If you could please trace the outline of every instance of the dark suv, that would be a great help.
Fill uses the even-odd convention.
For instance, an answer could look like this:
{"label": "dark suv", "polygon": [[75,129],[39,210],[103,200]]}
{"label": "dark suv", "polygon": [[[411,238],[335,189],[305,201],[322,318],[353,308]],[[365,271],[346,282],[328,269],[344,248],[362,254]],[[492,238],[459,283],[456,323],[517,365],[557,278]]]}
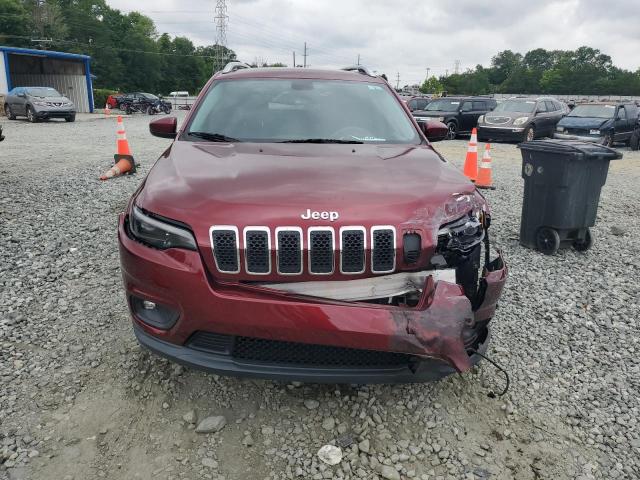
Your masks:
{"label": "dark suv", "polygon": [[557,123],[569,112],[569,108],[563,103],[550,97],[532,98],[520,98],[514,97],[502,102],[490,113],[478,118],[478,137],[479,141],[500,140],[530,141],[540,137],[553,137]]}
{"label": "dark suv", "polygon": [[433,118],[446,124],[448,128],[448,139],[454,139],[459,134],[468,134],[477,124],[478,118],[495,108],[497,103],[494,99],[485,97],[447,97],[434,100],[427,104],[424,110],[416,110],[412,112],[417,121],[421,121],[428,118]]}

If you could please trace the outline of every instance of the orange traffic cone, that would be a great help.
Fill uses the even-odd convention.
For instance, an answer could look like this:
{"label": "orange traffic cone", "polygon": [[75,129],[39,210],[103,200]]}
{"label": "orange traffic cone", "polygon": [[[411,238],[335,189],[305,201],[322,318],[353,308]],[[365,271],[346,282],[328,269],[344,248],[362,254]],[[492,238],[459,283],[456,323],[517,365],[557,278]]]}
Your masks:
{"label": "orange traffic cone", "polygon": [[118,115],[117,120],[118,135],[117,142],[117,152],[114,156],[115,165],[112,167],[99,178],[102,180],[106,180],[126,173],[131,174],[136,172],[136,166],[132,155],[130,149],[124,128],[122,117]]}
{"label": "orange traffic cone", "polygon": [[490,151],[490,144],[487,142],[481,163],[476,183],[476,187],[480,188],[489,189],[496,189],[492,184],[492,171]]}
{"label": "orange traffic cone", "polygon": [[469,178],[471,181],[475,181],[477,177],[478,173],[478,166],[477,143],[477,129],[473,128],[470,140],[469,142],[463,171],[465,176]]}
{"label": "orange traffic cone", "polygon": [[104,113],[105,117],[109,117],[111,113],[111,109],[109,104],[107,103],[105,104]]}

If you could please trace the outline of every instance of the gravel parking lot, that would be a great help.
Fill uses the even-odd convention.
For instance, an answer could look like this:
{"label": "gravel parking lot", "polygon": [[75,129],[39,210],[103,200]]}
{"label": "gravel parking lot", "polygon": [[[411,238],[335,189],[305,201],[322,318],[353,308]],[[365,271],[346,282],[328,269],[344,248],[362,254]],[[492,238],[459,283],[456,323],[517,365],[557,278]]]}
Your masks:
{"label": "gravel parking lot", "polygon": [[[593,249],[583,255],[568,249],[551,258],[518,246],[522,187],[520,153],[513,144],[493,145],[494,191],[486,192],[494,211],[493,242],[505,252],[511,274],[495,320],[489,356],[509,371],[512,384],[502,399],[490,393],[501,390],[505,380],[487,361],[469,372],[437,383],[394,386],[347,386],[280,383],[220,377],[182,368],[142,351],[134,339],[121,286],[116,238],[116,218],[157,157],[171,142],[148,135],[148,115],[125,118],[128,138],[141,170],[134,176],[100,182],[97,177],[113,163],[116,120],[81,114],[75,124],[53,122],[34,124],[0,118],[6,137],[0,148],[0,479],[279,479],[289,478],[438,479],[617,479],[640,477],[640,365],[639,305],[640,235],[640,154],[624,148],[624,159],[613,163],[602,195]],[[466,140],[437,143],[437,150],[458,166],[463,162]],[[344,444],[342,461],[336,467],[323,464],[316,454],[324,444]],[[224,416],[224,426],[214,433],[196,433],[195,425],[209,416]]]}

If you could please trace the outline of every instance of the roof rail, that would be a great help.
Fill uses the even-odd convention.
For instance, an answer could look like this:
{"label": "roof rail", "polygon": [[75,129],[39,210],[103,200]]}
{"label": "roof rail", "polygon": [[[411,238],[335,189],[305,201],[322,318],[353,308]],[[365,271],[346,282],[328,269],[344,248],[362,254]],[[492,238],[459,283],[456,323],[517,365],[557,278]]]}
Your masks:
{"label": "roof rail", "polygon": [[359,65],[354,65],[352,66],[348,66],[340,69],[344,71],[355,72],[373,77],[375,75],[372,75],[366,67]]}
{"label": "roof rail", "polygon": [[243,62],[237,61],[233,61],[228,63],[227,63],[220,73],[224,74],[234,72],[241,69],[247,69],[252,68],[247,64]]}

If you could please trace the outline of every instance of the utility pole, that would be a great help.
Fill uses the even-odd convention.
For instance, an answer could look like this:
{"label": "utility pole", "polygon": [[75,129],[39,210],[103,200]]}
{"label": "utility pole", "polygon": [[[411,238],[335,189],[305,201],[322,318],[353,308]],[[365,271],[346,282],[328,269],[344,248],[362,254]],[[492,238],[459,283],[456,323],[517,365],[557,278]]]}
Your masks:
{"label": "utility pole", "polygon": [[293,51],[293,68],[297,67],[296,66],[295,51]]}
{"label": "utility pole", "polygon": [[359,67],[360,63],[360,54],[358,54],[357,59],[357,64]]}
{"label": "utility pole", "polygon": [[400,75],[398,71],[397,73],[396,80],[396,90],[400,89],[399,88],[400,79]]}
{"label": "utility pole", "polygon": [[214,60],[214,64],[213,69],[214,73],[223,68],[226,62],[226,51],[227,39],[226,34],[228,17],[227,12],[226,0],[216,0],[215,13],[214,17],[216,28],[216,39],[215,43],[217,50]]}
{"label": "utility pole", "polygon": [[427,67],[427,73],[426,78],[428,79],[430,78],[429,73],[430,75],[430,69],[431,68]]}
{"label": "utility pole", "polygon": [[307,44],[308,43],[304,42],[304,51],[303,55],[304,59],[303,68],[306,68],[307,66]]}

